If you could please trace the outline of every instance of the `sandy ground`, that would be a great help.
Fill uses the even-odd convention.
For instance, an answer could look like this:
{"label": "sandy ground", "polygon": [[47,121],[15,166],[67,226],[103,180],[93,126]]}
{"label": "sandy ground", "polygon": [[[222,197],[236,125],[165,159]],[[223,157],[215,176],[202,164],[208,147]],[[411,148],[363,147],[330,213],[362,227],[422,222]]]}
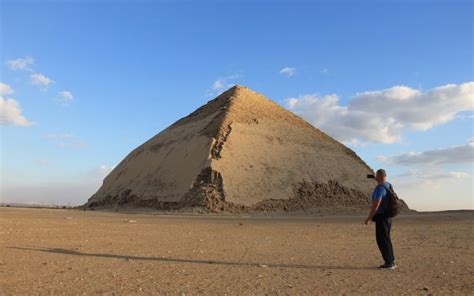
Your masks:
{"label": "sandy ground", "polygon": [[472,225],[473,212],[416,215],[396,218],[393,228],[393,240],[399,269],[392,271],[382,271],[375,268],[382,262],[374,240],[374,225],[363,225],[363,217],[266,217],[172,216],[141,214],[127,214],[71,210],[0,208],[0,291],[1,295],[70,294],[101,294],[240,295],[266,294],[273,295],[336,295],[353,294],[440,295],[473,294],[474,235]]}

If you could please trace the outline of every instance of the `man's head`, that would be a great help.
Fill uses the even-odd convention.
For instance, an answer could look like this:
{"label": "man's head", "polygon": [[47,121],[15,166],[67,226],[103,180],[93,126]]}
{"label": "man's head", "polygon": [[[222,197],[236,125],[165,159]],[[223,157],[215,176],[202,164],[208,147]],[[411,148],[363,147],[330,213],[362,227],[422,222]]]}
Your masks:
{"label": "man's head", "polygon": [[386,182],[387,177],[386,173],[384,169],[380,169],[376,171],[375,179],[376,179],[378,183],[382,183]]}

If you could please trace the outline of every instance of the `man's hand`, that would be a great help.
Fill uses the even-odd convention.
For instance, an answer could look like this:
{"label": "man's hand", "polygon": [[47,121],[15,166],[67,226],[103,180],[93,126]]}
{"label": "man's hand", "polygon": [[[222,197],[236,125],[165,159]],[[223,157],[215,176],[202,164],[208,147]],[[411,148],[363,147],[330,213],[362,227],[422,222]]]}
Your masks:
{"label": "man's hand", "polygon": [[382,199],[383,198],[378,198],[372,202],[372,206],[369,214],[366,220],[365,219],[365,224],[367,225],[369,224],[376,213],[381,203]]}

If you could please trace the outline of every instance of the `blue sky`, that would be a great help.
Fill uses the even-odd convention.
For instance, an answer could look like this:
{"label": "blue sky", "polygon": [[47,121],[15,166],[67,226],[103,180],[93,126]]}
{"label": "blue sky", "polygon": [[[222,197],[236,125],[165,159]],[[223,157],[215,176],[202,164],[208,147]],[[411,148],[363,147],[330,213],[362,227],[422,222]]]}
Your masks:
{"label": "blue sky", "polygon": [[[1,1],[1,81],[4,85],[2,97],[1,155],[2,201],[82,203],[97,189],[104,175],[133,149],[181,117],[186,115],[234,83],[242,84],[264,94],[347,144],[374,168],[386,167],[402,196],[417,210],[473,208],[473,91],[473,5],[471,1],[281,1],[277,3],[266,1],[202,1],[198,3],[184,1]],[[367,112],[374,100],[381,103],[377,111]],[[358,132],[348,128],[360,124]],[[394,119],[389,125],[382,118]],[[369,129],[367,122],[376,124]]]}

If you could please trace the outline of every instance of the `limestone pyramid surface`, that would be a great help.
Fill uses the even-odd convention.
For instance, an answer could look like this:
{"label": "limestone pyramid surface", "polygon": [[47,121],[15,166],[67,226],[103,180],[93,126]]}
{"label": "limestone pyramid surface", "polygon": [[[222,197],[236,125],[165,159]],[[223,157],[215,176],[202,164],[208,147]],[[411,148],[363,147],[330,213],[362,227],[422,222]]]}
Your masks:
{"label": "limestone pyramid surface", "polygon": [[166,209],[199,208],[214,211],[244,212],[281,210],[292,211],[325,208],[367,208],[370,202],[370,194],[374,187],[374,181],[365,177],[374,171],[351,150],[311,125],[296,115],[263,96],[245,87],[236,85],[187,116],[179,120],[134,150],[105,178],[102,186],[84,205],[89,208],[119,208],[124,207]]}

